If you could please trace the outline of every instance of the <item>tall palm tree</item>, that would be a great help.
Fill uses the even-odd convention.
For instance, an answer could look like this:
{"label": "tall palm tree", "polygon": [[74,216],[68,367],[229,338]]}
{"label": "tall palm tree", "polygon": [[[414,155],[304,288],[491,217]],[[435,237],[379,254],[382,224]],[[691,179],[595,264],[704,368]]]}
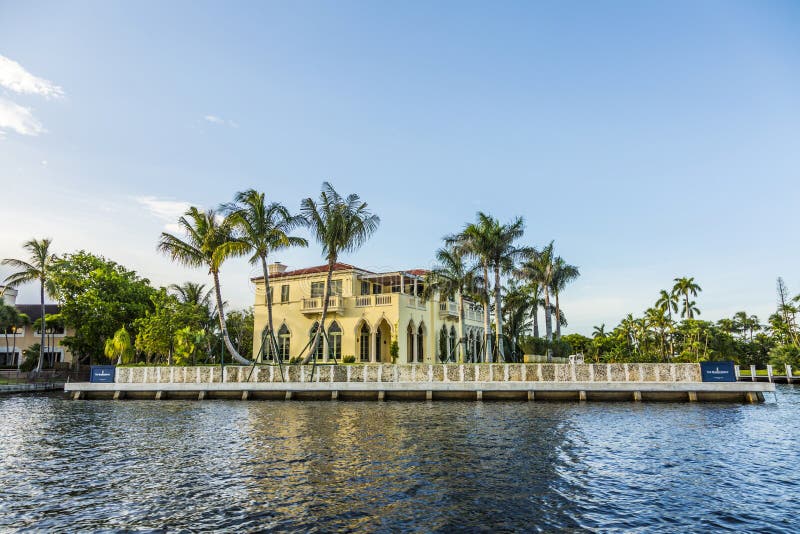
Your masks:
{"label": "tall palm tree", "polygon": [[553,266],[552,288],[555,298],[556,334],[557,339],[561,339],[561,312],[559,298],[560,293],[566,288],[568,284],[577,279],[580,274],[578,267],[568,264],[559,256],[554,259]]}
{"label": "tall palm tree", "polygon": [[672,320],[672,313],[677,313],[679,304],[678,299],[678,294],[674,291],[669,291],[661,289],[659,295],[659,297],[655,304],[657,308],[664,310],[667,314],[670,321]]}
{"label": "tall palm tree", "polygon": [[441,298],[458,298],[459,314],[459,361],[464,361],[465,340],[464,331],[465,312],[464,299],[465,295],[474,293],[478,286],[479,278],[478,265],[467,262],[465,254],[451,246],[437,250],[436,257],[437,262],[427,274],[425,278],[425,287],[423,295],[426,299],[438,292]]}
{"label": "tall palm tree", "polygon": [[171,284],[169,288],[178,298],[181,303],[190,304],[207,308],[211,308],[211,301],[212,289],[207,290],[205,284],[188,281],[180,285],[178,284]]}
{"label": "tall palm tree", "polygon": [[693,277],[674,278],[675,284],[672,291],[684,297],[684,315],[689,319],[693,319],[694,315],[693,310],[693,306],[690,305],[690,295],[695,296],[703,289],[695,282]]}
{"label": "tall palm tree", "polygon": [[[45,293],[50,294],[49,287],[49,274],[56,257],[50,250],[52,239],[45,238],[40,240],[32,239],[24,243],[23,248],[29,252],[29,261],[14,259],[4,259],[0,264],[10,266],[19,270],[9,275],[5,280],[5,284],[12,287],[31,282],[38,281],[40,285],[40,296],[41,316],[44,321],[45,314]],[[39,355],[36,371],[41,371],[43,363],[45,346],[45,329],[42,327]]]}
{"label": "tall palm tree", "polygon": [[531,299],[531,312],[533,324],[533,338],[539,338],[539,333],[538,310],[539,308],[544,306],[544,301],[542,297],[542,289],[541,285],[535,282],[530,282],[527,286],[529,295]]}
{"label": "tall palm tree", "polygon": [[504,271],[511,271],[516,260],[525,254],[527,249],[518,247],[514,244],[524,233],[524,221],[522,217],[517,217],[507,224],[503,224],[498,220],[482,212],[477,212],[477,222],[467,225],[461,233],[455,238],[457,246],[480,261],[484,269],[484,277],[488,279],[488,271],[490,267],[494,271],[495,343],[499,358],[505,360],[503,344],[503,320],[501,290],[501,277]]}
{"label": "tall palm tree", "polygon": [[213,279],[215,292],[217,313],[224,343],[234,360],[242,364],[252,363],[237,352],[230,340],[227,329],[219,279],[220,269],[225,260],[231,257],[243,255],[247,252],[247,246],[235,236],[230,220],[219,217],[213,209],[204,211],[192,206],[178,221],[179,226],[186,235],[185,240],[165,232],[161,234],[157,249],[178,263],[190,267],[207,267]]}
{"label": "tall palm tree", "polygon": [[696,304],[696,301],[686,301],[682,309],[681,313],[683,318],[693,319],[695,315],[700,315],[700,311]]}
{"label": "tall palm tree", "polygon": [[[525,260],[517,270],[517,275],[526,279],[533,283],[538,284],[542,289],[544,293],[545,328],[546,332],[546,338],[549,343],[553,339],[552,316],[552,308],[550,302],[550,291],[553,286],[554,270],[554,262],[556,257],[554,253],[554,243],[552,240],[549,244],[540,250],[532,250],[527,256]],[[548,358],[551,352],[548,349]]]}
{"label": "tall palm tree", "polygon": [[367,203],[362,201],[356,193],[343,198],[328,182],[324,182],[318,201],[311,198],[302,199],[301,210],[303,222],[320,245],[328,265],[320,324],[316,331],[308,353],[303,362],[308,363],[315,355],[321,334],[324,330],[330,295],[330,289],[332,274],[340,253],[356,251],[368,240],[377,229],[381,219],[367,209]]}
{"label": "tall palm tree", "polygon": [[274,355],[278,352],[273,327],[271,288],[267,263],[267,258],[270,252],[295,246],[304,247],[308,246],[308,241],[304,238],[288,235],[292,230],[304,223],[301,215],[292,215],[287,208],[277,202],[267,203],[263,192],[251,189],[237,193],[233,204],[228,206],[231,221],[239,231],[241,239],[248,247],[251,254],[250,263],[255,264],[260,262],[265,283],[265,301],[268,317],[267,321],[270,341],[269,352]]}

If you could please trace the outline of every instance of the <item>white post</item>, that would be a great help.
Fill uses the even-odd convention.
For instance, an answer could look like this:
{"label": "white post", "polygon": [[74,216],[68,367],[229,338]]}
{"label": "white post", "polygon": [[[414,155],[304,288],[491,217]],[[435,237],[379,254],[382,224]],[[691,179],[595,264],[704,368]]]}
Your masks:
{"label": "white post", "polygon": [[786,363],[785,367],[787,379],[787,383],[793,383],[792,366]]}
{"label": "white post", "polygon": [[323,360],[324,362],[328,362],[329,358],[329,354],[328,337],[325,335],[322,336],[323,352]]}
{"label": "white post", "polygon": [[400,276],[400,293],[403,294],[405,293],[404,279],[404,275],[401,271]]}
{"label": "white post", "polygon": [[418,334],[415,330],[412,333],[412,362],[408,363],[413,363],[417,361],[418,357]]}
{"label": "white post", "polygon": [[750,365],[751,379],[751,381],[755,382],[756,380],[756,366],[754,365]]}
{"label": "white post", "polygon": [[736,380],[738,381],[740,377],[740,367],[739,365],[735,365],[734,367],[735,375]]}
{"label": "white post", "polygon": [[372,331],[370,334],[370,344],[369,348],[370,362],[375,364],[376,360],[376,332]]}
{"label": "white post", "polygon": [[418,295],[418,279],[415,277],[413,281],[413,289],[414,297],[416,298]]}
{"label": "white post", "polygon": [[770,384],[773,380],[773,372],[772,365],[767,365],[767,370],[768,382],[770,382]]}

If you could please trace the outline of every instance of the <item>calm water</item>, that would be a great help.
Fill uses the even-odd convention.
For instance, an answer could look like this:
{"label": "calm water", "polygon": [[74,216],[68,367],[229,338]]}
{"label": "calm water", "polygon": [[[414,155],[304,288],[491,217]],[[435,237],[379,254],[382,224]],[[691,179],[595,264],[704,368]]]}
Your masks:
{"label": "calm water", "polygon": [[429,403],[101,401],[67,401],[56,395],[0,397],[0,530],[212,530],[421,531],[530,530],[705,531],[718,529],[788,531],[800,530],[800,424],[800,386],[779,386],[777,401],[762,405],[590,403]]}

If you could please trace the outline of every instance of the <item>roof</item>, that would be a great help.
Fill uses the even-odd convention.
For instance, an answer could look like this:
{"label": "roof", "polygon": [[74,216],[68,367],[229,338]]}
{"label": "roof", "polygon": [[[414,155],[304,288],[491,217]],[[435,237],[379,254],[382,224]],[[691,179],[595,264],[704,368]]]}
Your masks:
{"label": "roof", "polygon": [[412,270],[407,270],[403,272],[417,276],[423,276],[427,275],[430,271],[426,269],[410,269]]}
{"label": "roof", "polygon": [[[18,311],[27,315],[32,322],[41,318],[41,304],[18,304],[15,306]],[[45,304],[45,315],[51,315],[59,313],[61,306],[56,304]]]}
{"label": "roof", "polygon": [[[327,272],[328,268],[327,264],[322,265],[278,273],[270,274],[270,279],[281,278],[293,276],[298,276],[323,273]],[[333,271],[353,270],[357,270],[369,273],[369,271],[359,268],[349,264],[341,263],[336,262],[333,266]],[[254,281],[263,280],[264,276],[260,276],[250,279]]]}

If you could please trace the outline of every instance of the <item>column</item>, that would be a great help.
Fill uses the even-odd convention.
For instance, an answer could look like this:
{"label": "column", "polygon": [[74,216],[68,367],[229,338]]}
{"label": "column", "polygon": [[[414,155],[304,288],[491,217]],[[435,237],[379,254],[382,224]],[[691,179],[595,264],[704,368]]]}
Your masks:
{"label": "column", "polygon": [[403,294],[405,293],[404,277],[404,273],[400,273],[400,293]]}
{"label": "column", "polygon": [[321,342],[323,346],[323,360],[324,362],[328,362],[329,358],[329,351],[328,340],[327,336],[323,335],[322,334]]}
{"label": "column", "polygon": [[408,362],[410,363],[415,362],[418,360],[418,334],[416,330],[412,332],[412,362]]}
{"label": "column", "polygon": [[370,334],[370,344],[369,348],[370,362],[375,364],[376,360],[376,332],[374,329]]}

